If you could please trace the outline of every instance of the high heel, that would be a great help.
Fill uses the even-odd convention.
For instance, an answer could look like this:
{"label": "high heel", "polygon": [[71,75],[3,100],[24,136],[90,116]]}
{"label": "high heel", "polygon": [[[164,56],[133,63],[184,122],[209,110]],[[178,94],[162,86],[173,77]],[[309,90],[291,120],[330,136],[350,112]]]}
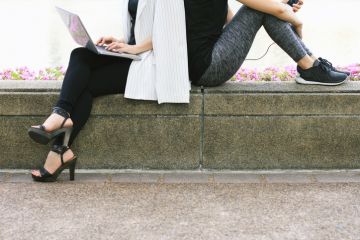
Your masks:
{"label": "high heel", "polygon": [[39,128],[35,127],[31,127],[28,129],[28,133],[31,139],[32,139],[36,142],[44,145],[48,144],[51,140],[62,134],[64,134],[64,140],[63,145],[67,146],[69,141],[72,130],[72,127],[64,127],[66,121],[70,118],[70,114],[66,111],[63,109],[58,107],[54,107],[52,113],[55,113],[63,117],[64,117],[64,119],[59,129],[55,130],[51,132],[46,131],[45,126],[41,124]]}
{"label": "high heel", "polygon": [[77,158],[75,155],[71,160],[64,162],[63,156],[65,152],[71,149],[67,146],[54,145],[51,150],[52,151],[56,153],[60,154],[61,162],[61,166],[52,174],[51,174],[43,167],[39,168],[40,174],[42,176],[37,176],[32,174],[32,177],[34,181],[43,182],[55,182],[63,170],[69,168],[70,174],[70,181],[74,181],[75,177],[75,170]]}

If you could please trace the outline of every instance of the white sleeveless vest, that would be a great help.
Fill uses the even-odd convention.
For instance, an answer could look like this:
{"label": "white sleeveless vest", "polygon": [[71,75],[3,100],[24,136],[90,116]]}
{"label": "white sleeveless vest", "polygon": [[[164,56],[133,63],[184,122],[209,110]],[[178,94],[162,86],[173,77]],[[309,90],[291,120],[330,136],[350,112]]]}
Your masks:
{"label": "white sleeveless vest", "polygon": [[[164,103],[190,103],[190,96],[191,84],[189,79],[188,66],[185,11],[183,0],[139,0],[135,28],[135,34],[136,42],[140,43],[151,37],[153,42],[153,50],[141,53],[142,61],[134,61],[131,65],[127,81],[124,97],[126,98],[142,100],[157,100],[159,104]],[[122,0],[123,28],[124,39],[127,42],[130,36],[130,16],[128,10],[128,0]]]}

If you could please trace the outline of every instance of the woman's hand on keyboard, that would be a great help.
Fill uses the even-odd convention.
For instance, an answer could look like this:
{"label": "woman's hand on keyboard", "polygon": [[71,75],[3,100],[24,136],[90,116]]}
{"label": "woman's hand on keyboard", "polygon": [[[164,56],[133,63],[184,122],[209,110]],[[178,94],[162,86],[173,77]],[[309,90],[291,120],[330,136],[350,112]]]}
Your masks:
{"label": "woman's hand on keyboard", "polygon": [[104,36],[106,37],[101,37],[96,43],[96,45],[101,46],[108,45],[114,43],[124,43],[124,40],[122,39],[116,39],[115,37],[109,36]]}
{"label": "woman's hand on keyboard", "polygon": [[118,42],[114,42],[110,44],[105,48],[105,49],[110,51],[122,53],[136,54],[140,53],[138,48],[137,45],[131,45],[124,43]]}

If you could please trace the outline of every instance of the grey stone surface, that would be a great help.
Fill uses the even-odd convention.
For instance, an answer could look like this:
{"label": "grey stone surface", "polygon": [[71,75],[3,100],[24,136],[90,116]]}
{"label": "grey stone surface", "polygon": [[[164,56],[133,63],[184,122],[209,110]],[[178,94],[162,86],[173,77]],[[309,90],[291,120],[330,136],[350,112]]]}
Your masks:
{"label": "grey stone surface", "polygon": [[29,116],[30,119],[32,115],[33,116],[45,116],[50,114],[52,106],[56,103],[59,94],[54,92],[42,93],[8,93],[10,92],[2,93],[0,91],[0,116]]}
{"label": "grey stone surface", "polygon": [[62,85],[62,81],[50,81],[28,80],[24,81],[14,80],[6,80],[4,81],[0,81],[0,92],[48,92],[59,91]]}
{"label": "grey stone surface", "polygon": [[199,94],[192,94],[190,100],[191,104],[159,104],[153,101],[138,101],[124,98],[123,95],[115,95],[103,97],[96,99],[92,113],[94,115],[168,115],[166,116],[173,115],[183,116],[190,115],[200,115],[202,110],[202,96]]}
{"label": "grey stone surface", "polygon": [[140,173],[140,182],[145,183],[161,183],[163,179],[162,174],[155,174],[143,172],[144,173]]}
{"label": "grey stone surface", "polygon": [[[7,80],[3,81],[0,81],[0,92],[47,92],[58,91],[60,90],[62,85],[62,81],[56,81],[48,80],[50,81],[28,80],[24,81],[14,80]],[[202,91],[199,87],[192,85],[191,90],[192,93],[199,93]]]}
{"label": "grey stone surface", "polygon": [[217,87],[205,88],[205,94],[223,93],[227,94],[232,93],[342,93],[360,93],[360,82],[350,81],[345,84],[337,86],[327,86],[305,85],[301,85],[294,82],[296,81],[282,82],[247,82],[237,83],[229,81],[222,85]]}
{"label": "grey stone surface", "polygon": [[248,93],[244,94],[205,94],[205,115],[277,115],[356,115],[360,115],[360,93],[281,93]]}
{"label": "grey stone surface", "polygon": [[[5,181],[5,182],[10,183],[31,183],[33,182],[30,171],[25,172],[27,173],[9,173],[6,178]],[[59,179],[60,181],[60,178]],[[68,181],[68,178],[67,179]]]}
{"label": "grey stone surface", "polygon": [[324,183],[343,183],[360,182],[360,174],[358,173],[346,174],[336,173],[338,174],[324,173],[321,173],[317,174],[313,177],[317,180],[316,181]]}
{"label": "grey stone surface", "polygon": [[1,182],[5,181],[6,177],[7,174],[3,172],[0,172],[0,182]]}
{"label": "grey stone surface", "polygon": [[211,169],[332,169],[355,168],[360,168],[360,150],[359,146],[360,140],[360,118],[355,116],[353,117],[337,117],[333,116],[327,117],[278,117],[205,117],[205,129],[203,159],[203,167]]}
{"label": "grey stone surface", "polygon": [[[191,104],[159,104],[154,101],[138,101],[124,98],[123,94],[117,94],[96,98],[93,105],[92,115],[153,115],[200,115],[202,107],[202,98],[200,94],[193,94],[191,97]],[[19,115],[24,116],[26,115],[31,116],[45,116],[51,113],[51,108],[57,101],[59,93],[50,92],[44,93],[20,93],[12,92],[0,93],[0,115],[15,116]]]}
{"label": "grey stone surface", "polygon": [[[90,120],[73,146],[79,157],[79,168],[164,169],[197,169],[202,166],[207,169],[270,169],[359,168],[360,118],[360,83],[354,82],[335,87],[303,86],[292,82],[274,83],[228,83],[220,87],[205,89],[205,95],[201,93],[200,88],[193,88],[191,96],[191,104],[159,104],[155,102],[124,99],[123,95],[113,95],[96,98]],[[51,81],[0,81],[0,168],[32,168],[42,164],[49,147],[40,146],[29,140],[26,129],[31,125],[42,123],[58,96],[61,82]]]}
{"label": "grey stone surface", "polygon": [[209,177],[211,180],[212,174],[205,173],[199,172],[176,172],[174,173],[165,173],[163,176],[163,182],[166,183],[208,183],[212,181],[210,180],[209,182]]}
{"label": "grey stone surface", "polygon": [[[200,121],[199,117],[159,117],[95,117],[91,118],[86,126],[76,140],[73,146],[74,152],[79,157],[78,162],[78,168],[91,168],[100,169],[104,168],[159,169],[195,169],[199,167],[199,161]],[[27,136],[27,129],[31,124],[38,123],[43,119],[39,117],[21,117],[0,117],[0,153],[0,168],[19,168],[26,169],[38,167],[42,164],[50,147],[36,144]]]}
{"label": "grey stone surface", "polygon": [[[228,184],[249,183],[287,183],[291,184],[310,183],[360,183],[360,174],[359,170],[273,170],[237,171],[193,170],[135,170],[123,169],[119,170],[99,169],[76,169],[75,182],[70,182],[67,168],[58,178],[58,182],[77,183],[155,183],[161,184],[166,183],[224,183]],[[37,184],[31,179],[30,170],[7,169],[0,172],[0,182],[29,183]]]}
{"label": "grey stone surface", "polygon": [[281,240],[286,239],[326,239],[330,240],[349,239],[359,239],[360,233],[360,184],[354,184],[159,184],[91,184],[77,183],[38,184],[0,183],[0,239],[7,240],[37,239],[43,236],[47,239],[86,239],[167,240],[177,240],[181,239],[192,240],[211,240],[244,239],[248,240],[269,239]]}
{"label": "grey stone surface", "polygon": [[245,174],[233,173],[229,172],[227,173],[214,173],[214,182],[217,183],[260,183],[264,182],[263,175],[254,173],[243,173]]}
{"label": "grey stone surface", "polygon": [[76,183],[106,183],[111,182],[111,177],[107,174],[96,174],[86,173],[76,174],[76,171],[75,174],[75,180],[73,181],[69,181],[70,177],[68,171],[60,176],[58,180],[63,182],[75,184]]}
{"label": "grey stone surface", "polygon": [[116,183],[141,183],[141,177],[139,173],[121,173],[117,174],[111,174],[110,176],[111,182]]}
{"label": "grey stone surface", "polygon": [[264,176],[264,180],[268,183],[311,183],[313,182],[312,177],[315,175],[309,174],[303,174],[299,173],[297,174],[265,174]]}

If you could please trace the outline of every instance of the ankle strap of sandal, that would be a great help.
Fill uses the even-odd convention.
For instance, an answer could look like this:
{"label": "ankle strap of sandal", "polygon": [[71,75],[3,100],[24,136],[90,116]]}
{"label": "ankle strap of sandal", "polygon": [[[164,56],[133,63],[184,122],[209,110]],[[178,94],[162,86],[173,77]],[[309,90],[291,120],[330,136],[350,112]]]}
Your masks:
{"label": "ankle strap of sandal", "polygon": [[62,123],[60,128],[62,128],[64,125],[67,119],[70,118],[70,114],[65,110],[59,107],[53,107],[53,111],[52,112],[57,114],[63,117],[64,117],[64,119],[63,123]]}
{"label": "ankle strap of sandal", "polygon": [[55,152],[56,153],[60,154],[62,166],[64,163],[63,156],[66,151],[70,149],[68,146],[58,145],[53,145],[51,149],[51,151]]}

